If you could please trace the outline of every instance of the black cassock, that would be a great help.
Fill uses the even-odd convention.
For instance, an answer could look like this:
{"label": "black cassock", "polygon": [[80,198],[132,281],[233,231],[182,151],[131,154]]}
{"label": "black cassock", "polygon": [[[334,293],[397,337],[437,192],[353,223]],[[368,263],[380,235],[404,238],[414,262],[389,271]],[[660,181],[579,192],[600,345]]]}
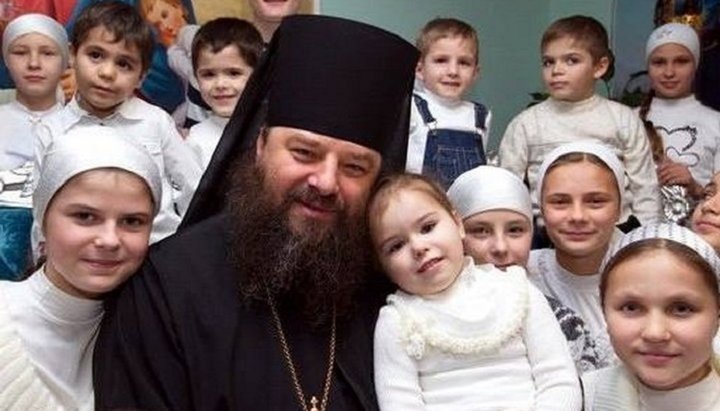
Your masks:
{"label": "black cassock", "polygon": [[[94,360],[94,382],[97,409],[191,410],[296,410],[300,409],[289,371],[281,351],[269,308],[261,304],[254,306],[241,305],[236,273],[227,257],[227,216],[216,216],[153,246],[142,268],[107,304],[107,310],[96,345]],[[352,318],[338,322],[336,356],[328,410],[376,410],[377,406],[373,383],[372,339],[377,312],[384,299],[384,287],[368,288],[360,300],[356,313]],[[308,328],[292,308],[279,304],[279,312],[306,399],[315,394],[320,400],[328,361],[329,332],[315,332]]]}

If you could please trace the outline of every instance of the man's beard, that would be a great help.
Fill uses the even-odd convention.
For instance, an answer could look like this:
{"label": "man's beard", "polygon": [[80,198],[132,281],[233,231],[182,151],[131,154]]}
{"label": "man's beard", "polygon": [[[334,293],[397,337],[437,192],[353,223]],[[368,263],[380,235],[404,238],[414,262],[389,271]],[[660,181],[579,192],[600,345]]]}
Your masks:
{"label": "man's beard", "polygon": [[[232,177],[233,187],[229,192],[228,203],[231,225],[230,246],[230,257],[239,273],[240,291],[245,303],[268,302],[268,292],[277,303],[288,304],[299,310],[309,324],[317,327],[328,323],[334,312],[340,317],[348,315],[353,305],[354,295],[370,272],[370,247],[363,216],[349,216],[334,196],[321,197],[314,189],[306,186],[300,187],[287,194],[279,206],[265,187],[265,174],[259,166],[245,158],[238,162]],[[289,211],[295,199],[300,199],[329,208],[336,208],[335,222],[325,224],[310,220],[302,222],[301,233],[294,232],[290,225]]]}

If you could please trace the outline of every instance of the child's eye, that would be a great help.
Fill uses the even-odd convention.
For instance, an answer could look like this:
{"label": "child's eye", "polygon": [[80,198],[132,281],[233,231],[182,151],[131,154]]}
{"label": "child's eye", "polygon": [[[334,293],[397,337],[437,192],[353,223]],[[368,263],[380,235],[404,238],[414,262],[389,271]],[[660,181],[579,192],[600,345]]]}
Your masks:
{"label": "child's eye", "polygon": [[715,196],[716,192],[715,192],[714,188],[708,187],[707,189],[706,187],[703,193],[703,201],[706,201],[710,199]]}
{"label": "child's eye", "polygon": [[679,317],[687,317],[695,312],[695,308],[689,304],[683,302],[679,302],[672,305],[669,310],[672,315]]}
{"label": "child's eye", "polygon": [[467,59],[460,59],[459,63],[464,66],[472,66],[474,65],[474,61]]}
{"label": "child's eye", "polygon": [[133,69],[133,65],[130,61],[122,59],[115,64],[123,70],[128,71],[134,70]]}
{"label": "child's eye", "polygon": [[404,243],[403,241],[397,241],[390,244],[386,247],[386,254],[391,255],[395,253],[401,249],[403,247]]}
{"label": "child's eye", "polygon": [[96,61],[100,60],[103,56],[101,52],[93,50],[87,52],[87,56],[93,61]]}
{"label": "child's eye", "polygon": [[542,59],[542,66],[545,67],[549,67],[553,65],[554,64],[554,60],[545,58],[546,59]]}
{"label": "child's eye", "polygon": [[432,61],[435,63],[441,64],[449,62],[447,57],[437,57]]}
{"label": "child's eye", "polygon": [[21,49],[14,49],[10,51],[11,56],[12,55],[19,56],[23,56],[27,54],[28,54],[27,50]]}
{"label": "child's eye", "polygon": [[589,199],[588,198],[587,202],[591,208],[601,208],[608,204],[610,200],[608,198],[602,197],[593,197]]}
{"label": "child's eye", "polygon": [[130,228],[134,229],[141,228],[147,226],[149,219],[143,217],[137,216],[129,216],[123,218],[120,223],[124,226]]}
{"label": "child's eye", "polygon": [[199,72],[198,73],[198,77],[202,79],[210,79],[214,77],[215,77],[215,72],[211,70],[204,70]]}
{"label": "child's eye", "polygon": [[241,70],[230,70],[229,73],[230,76],[235,77],[239,77],[243,75],[245,73]]}
{"label": "child's eye", "polygon": [[475,237],[484,237],[491,234],[491,231],[488,227],[484,226],[475,226],[477,227],[472,227],[467,230],[469,234]]}
{"label": "child's eye", "polygon": [[436,222],[432,221],[434,222],[429,222],[425,223],[421,226],[420,233],[425,234],[426,234],[432,231],[436,225]]}
{"label": "child's eye", "polygon": [[570,65],[574,65],[579,63],[580,61],[580,59],[576,57],[570,57],[566,59],[566,64]]}
{"label": "child's eye", "polygon": [[81,224],[85,225],[90,224],[96,221],[97,217],[92,213],[84,211],[79,211],[71,214],[72,219]]}
{"label": "child's eye", "polygon": [[619,310],[623,313],[627,315],[633,315],[639,313],[641,310],[641,306],[638,304],[634,302],[626,302],[620,306]]}
{"label": "child's eye", "polygon": [[527,228],[524,226],[518,225],[516,226],[512,226],[508,229],[508,233],[515,237],[524,235],[527,232]]}

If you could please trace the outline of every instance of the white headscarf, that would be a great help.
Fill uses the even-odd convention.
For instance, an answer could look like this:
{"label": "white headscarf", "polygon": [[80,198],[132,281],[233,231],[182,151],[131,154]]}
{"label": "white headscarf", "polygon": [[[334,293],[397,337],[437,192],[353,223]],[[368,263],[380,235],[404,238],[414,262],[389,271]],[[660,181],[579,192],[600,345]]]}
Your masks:
{"label": "white headscarf", "polygon": [[10,46],[15,39],[26,34],[33,33],[38,33],[44,35],[53,40],[57,43],[62,57],[63,68],[68,67],[69,55],[69,49],[67,33],[64,27],[52,18],[42,14],[31,13],[22,15],[12,20],[7,26],[2,34],[2,54],[5,61],[7,61]]}
{"label": "white headscarf", "polygon": [[33,216],[39,228],[43,226],[43,221],[46,210],[54,195],[73,177],[86,171],[104,168],[118,168],[132,173],[143,179],[152,194],[155,215],[159,211],[162,188],[160,173],[156,164],[144,148],[132,140],[121,135],[113,128],[99,125],[74,129],[56,139],[48,149],[43,159],[38,182],[33,194]]}
{"label": "white headscarf", "polygon": [[647,41],[646,48],[646,61],[648,61],[653,51],[657,48],[665,44],[671,43],[678,44],[685,47],[693,56],[696,66],[699,62],[700,58],[700,42],[697,33],[693,28],[685,24],[679,23],[668,23],[657,28],[652,32]]}
{"label": "white headscarf", "polygon": [[449,198],[460,215],[463,219],[481,212],[500,209],[513,211],[523,215],[532,223],[533,217],[531,199],[527,188],[519,177],[509,171],[502,168],[491,166],[479,166],[460,175],[449,188],[447,193]]}
{"label": "white headscarf", "polygon": [[591,154],[598,158],[612,170],[617,184],[622,210],[622,205],[625,183],[625,170],[623,165],[610,147],[596,142],[585,141],[577,142],[564,144],[556,148],[547,155],[541,165],[539,170],[537,187],[538,203],[542,205],[542,196],[544,179],[547,172],[551,165],[560,157],[572,153],[582,153]]}
{"label": "white headscarf", "polygon": [[615,244],[607,255],[604,267],[611,258],[617,254],[620,250],[629,245],[647,239],[660,238],[669,240],[686,246],[694,251],[710,265],[716,276],[720,276],[720,258],[712,247],[701,237],[689,229],[673,223],[656,223],[642,226],[626,234]]}

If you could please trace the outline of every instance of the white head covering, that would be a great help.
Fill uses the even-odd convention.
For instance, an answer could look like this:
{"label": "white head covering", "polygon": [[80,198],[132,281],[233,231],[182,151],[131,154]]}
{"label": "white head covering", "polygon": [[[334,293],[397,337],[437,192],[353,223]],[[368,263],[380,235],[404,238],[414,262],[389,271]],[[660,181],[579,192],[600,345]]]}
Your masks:
{"label": "white head covering", "polygon": [[150,190],[154,205],[154,215],[159,211],[162,187],[160,173],[156,164],[144,148],[129,138],[124,137],[111,127],[95,126],[76,128],[59,137],[50,145],[43,159],[38,182],[33,194],[33,216],[39,227],[43,227],[43,221],[46,210],[53,197],[72,177],[90,170],[104,168],[118,168],[132,173],[142,178]]}
{"label": "white head covering", "polygon": [[680,23],[668,23],[657,28],[652,32],[647,41],[646,48],[646,61],[648,61],[653,51],[664,44],[673,43],[681,45],[688,49],[693,56],[696,66],[699,62],[700,58],[700,44],[698,36],[695,30],[688,25]]}
{"label": "white head covering", "polygon": [[531,223],[533,218],[531,200],[527,188],[519,177],[505,169],[493,166],[479,166],[464,173],[457,177],[447,192],[449,198],[462,218],[486,211],[501,209],[513,211],[524,215]]}
{"label": "white head covering", "polygon": [[559,158],[564,155],[572,153],[584,153],[591,154],[598,158],[612,170],[617,184],[621,202],[622,204],[625,184],[625,171],[623,165],[610,147],[596,142],[588,141],[582,141],[564,144],[556,148],[547,155],[541,165],[539,170],[537,187],[538,203],[542,204],[542,193],[544,178],[550,166]]}
{"label": "white head covering", "polygon": [[59,23],[53,19],[45,15],[41,14],[32,13],[22,15],[12,20],[7,26],[2,34],[2,54],[5,61],[8,59],[9,48],[14,40],[23,35],[31,33],[38,33],[46,36],[55,41],[58,45],[62,58],[64,68],[68,66],[69,53],[68,38],[65,28]]}
{"label": "white head covering", "polygon": [[657,223],[639,227],[631,232],[624,235],[612,248],[606,256],[606,260],[603,264],[603,269],[612,257],[616,255],[621,249],[631,244],[647,239],[660,238],[670,240],[688,247],[693,250],[710,265],[716,276],[720,276],[720,259],[714,249],[701,237],[687,228],[673,223]]}

